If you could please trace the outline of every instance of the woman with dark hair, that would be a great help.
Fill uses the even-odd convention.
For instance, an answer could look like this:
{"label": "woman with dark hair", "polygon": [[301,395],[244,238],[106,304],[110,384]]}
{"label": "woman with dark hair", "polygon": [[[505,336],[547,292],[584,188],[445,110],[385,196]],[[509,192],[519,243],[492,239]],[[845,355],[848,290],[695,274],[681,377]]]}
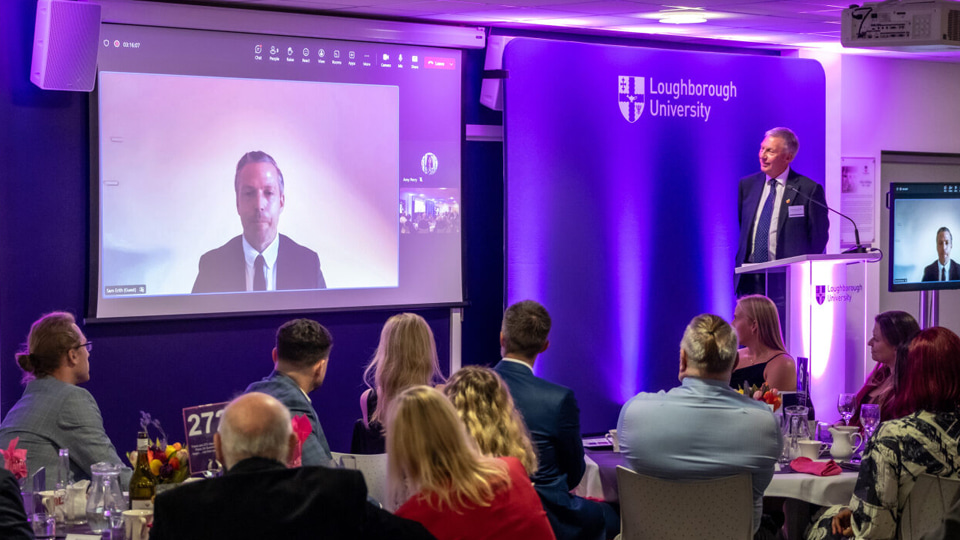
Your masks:
{"label": "woman with dark hair", "polygon": [[896,393],[895,406],[910,412],[904,417],[882,423],[867,444],[855,490],[849,507],[832,506],[819,517],[808,535],[809,540],[852,537],[871,539],[895,538],[902,511],[917,477],[923,473],[946,478],[960,478],[960,348],[960,337],[948,329],[934,327],[922,331],[911,341]]}
{"label": "woman with dark hair", "polygon": [[861,404],[879,404],[881,414],[881,421],[897,418],[891,405],[896,383],[895,369],[898,347],[907,344],[920,330],[916,320],[908,313],[901,311],[888,311],[876,315],[872,336],[868,343],[871,350],[871,357],[877,364],[856,396],[854,414],[849,425],[859,425]]}
{"label": "woman with dark hair", "polygon": [[[54,312],[45,315],[32,324],[25,347],[15,356],[24,374],[23,380],[26,384],[22,396],[8,412],[0,427],[0,447],[6,448],[13,439],[19,437],[17,446],[27,450],[26,461],[31,477],[41,466],[46,468],[47,489],[52,489],[55,483],[59,449],[66,448],[70,450],[70,467],[77,481],[90,478],[90,466],[100,461],[123,465],[103,426],[100,409],[91,394],[78,386],[90,379],[89,357],[92,346],[76,324],[72,314],[61,312]],[[125,487],[132,471],[125,466],[120,474]]]}

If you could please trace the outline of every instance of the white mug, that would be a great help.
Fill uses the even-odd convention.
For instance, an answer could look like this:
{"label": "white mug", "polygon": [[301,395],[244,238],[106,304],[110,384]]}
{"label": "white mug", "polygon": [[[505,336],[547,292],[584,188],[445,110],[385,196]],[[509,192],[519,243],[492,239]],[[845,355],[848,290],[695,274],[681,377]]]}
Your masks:
{"label": "white mug", "polygon": [[[860,428],[853,426],[835,426],[830,428],[833,439],[831,450],[832,457],[839,460],[846,460],[850,458],[861,445],[863,441],[862,436],[856,431]],[[853,443],[853,438],[857,438],[857,443]]]}
{"label": "white mug", "polygon": [[819,441],[806,439],[808,440],[802,440],[798,442],[801,456],[813,460],[819,459],[819,455],[826,446],[825,444]]}
{"label": "white mug", "polygon": [[620,444],[618,436],[616,429],[611,429],[605,436],[608,441],[612,443],[614,453],[615,452],[620,452]]}
{"label": "white mug", "polygon": [[123,512],[124,530],[124,540],[148,540],[150,533],[150,526],[153,520],[153,510],[127,510]]}

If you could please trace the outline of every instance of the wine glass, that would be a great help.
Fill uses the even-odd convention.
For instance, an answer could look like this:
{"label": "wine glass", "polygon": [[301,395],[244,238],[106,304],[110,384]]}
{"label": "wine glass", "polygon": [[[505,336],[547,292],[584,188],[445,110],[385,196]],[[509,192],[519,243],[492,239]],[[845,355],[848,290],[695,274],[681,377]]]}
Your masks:
{"label": "wine glass", "polygon": [[861,407],[861,412],[860,417],[864,430],[867,434],[867,441],[871,438],[874,432],[877,428],[880,422],[880,410],[878,404],[863,404]]}
{"label": "wine glass", "polygon": [[841,415],[844,421],[845,425],[849,425],[849,420],[853,417],[855,406],[855,399],[856,395],[852,393],[840,393],[838,400],[838,411]]}

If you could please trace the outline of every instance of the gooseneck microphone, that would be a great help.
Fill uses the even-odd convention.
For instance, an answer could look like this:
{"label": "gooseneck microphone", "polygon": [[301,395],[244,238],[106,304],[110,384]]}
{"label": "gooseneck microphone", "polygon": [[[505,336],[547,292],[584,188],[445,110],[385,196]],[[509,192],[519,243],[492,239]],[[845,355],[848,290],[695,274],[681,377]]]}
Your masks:
{"label": "gooseneck microphone", "polygon": [[868,249],[861,245],[858,228],[854,220],[848,216],[834,209],[829,206],[814,199],[798,190],[795,186],[789,185],[785,185],[786,188],[805,198],[809,201],[838,215],[850,221],[854,228],[856,246],[843,252],[844,254],[853,253],[867,253]]}

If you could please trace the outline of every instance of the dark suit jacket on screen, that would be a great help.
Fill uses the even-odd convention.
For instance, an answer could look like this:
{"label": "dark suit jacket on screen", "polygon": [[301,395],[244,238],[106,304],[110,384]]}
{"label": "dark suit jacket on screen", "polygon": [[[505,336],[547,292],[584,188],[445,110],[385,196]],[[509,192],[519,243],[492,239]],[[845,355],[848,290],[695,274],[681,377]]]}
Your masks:
{"label": "dark suit jacket on screen", "polygon": [[570,494],[570,490],[579,485],[585,470],[584,453],[581,436],[579,408],[573,390],[535,376],[529,368],[509,361],[500,361],[494,369],[505,381],[530,433],[538,453],[539,468],[532,478],[558,540],[578,538],[596,538],[602,535],[605,527],[603,511],[597,503]]}
{"label": "dark suit jacket on screen", "polygon": [[281,463],[265,458],[249,458],[238,463],[222,477],[185,484],[157,496],[155,500],[155,516],[150,538],[154,540],[208,540],[218,538],[234,540],[295,539],[429,539],[433,538],[420,524],[394,516],[370,504],[366,499],[367,492],[363,477],[359,471],[318,467],[285,468]]}
{"label": "dark suit jacket on screen", "polygon": [[[821,185],[791,169],[786,180],[778,218],[778,226],[776,260],[801,255],[823,253],[828,239],[829,222],[827,209],[810,200],[826,205],[824,189]],[[738,216],[740,231],[739,247],[736,257],[736,267],[745,263],[750,255],[751,244],[754,234],[753,226],[766,180],[766,175],[761,172],[742,178],[739,183],[738,202],[739,207]],[[804,206],[803,217],[789,218],[789,207]],[[789,188],[796,188],[801,194],[800,196]],[[739,286],[740,275],[736,275],[736,281]]]}
{"label": "dark suit jacket on screen", "polygon": [[269,376],[248,386],[244,393],[257,392],[265,393],[275,398],[287,407],[293,416],[305,415],[311,421],[312,431],[301,447],[302,454],[301,458],[303,466],[330,466],[332,457],[330,453],[329,446],[315,410],[296,382],[288,376],[278,371],[274,370]]}
{"label": "dark suit jacket on screen", "polygon": [[[234,292],[246,290],[246,271],[242,241],[242,235],[238,235],[222,246],[207,252],[201,258],[199,264],[199,272],[191,293]],[[281,233],[276,266],[276,290],[322,289],[326,287],[317,253],[297,243]]]}
{"label": "dark suit jacket on screen", "polygon": [[[925,267],[924,270],[922,281],[926,282],[931,281],[939,281],[939,272],[938,259],[931,264]],[[948,280],[953,281],[960,280],[960,265],[951,259],[950,269],[948,277]]]}

